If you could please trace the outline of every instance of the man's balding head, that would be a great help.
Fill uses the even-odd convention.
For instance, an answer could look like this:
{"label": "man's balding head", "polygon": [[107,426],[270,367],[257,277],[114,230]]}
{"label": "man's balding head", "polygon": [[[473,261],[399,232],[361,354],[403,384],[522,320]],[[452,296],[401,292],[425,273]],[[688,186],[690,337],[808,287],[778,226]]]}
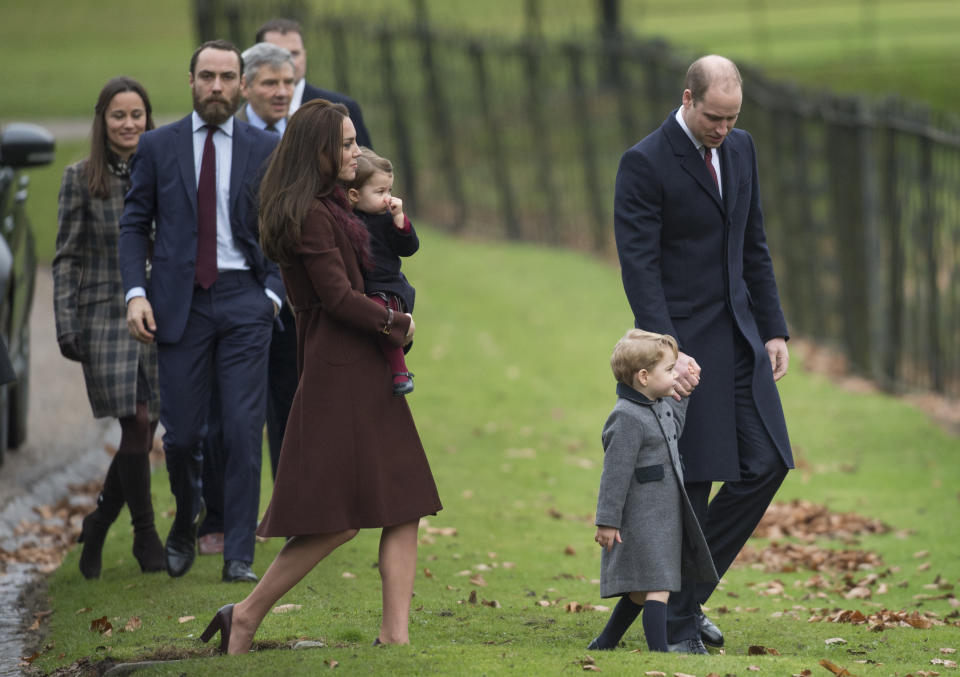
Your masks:
{"label": "man's balding head", "polygon": [[713,87],[729,93],[742,88],[742,80],[739,72],[734,62],[725,57],[717,55],[708,55],[698,59],[691,64],[686,74],[685,89],[690,91],[692,98],[694,102],[702,101],[708,90]]}

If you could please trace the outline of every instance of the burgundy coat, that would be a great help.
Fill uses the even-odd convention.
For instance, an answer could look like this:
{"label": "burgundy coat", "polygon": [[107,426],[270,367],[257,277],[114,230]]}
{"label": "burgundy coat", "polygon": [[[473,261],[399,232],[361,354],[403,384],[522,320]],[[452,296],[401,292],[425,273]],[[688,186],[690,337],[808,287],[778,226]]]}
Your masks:
{"label": "burgundy coat", "polygon": [[[438,511],[442,505],[406,399],[393,395],[391,370],[377,343],[387,320],[387,309],[365,296],[360,260],[344,230],[324,204],[317,202],[302,227],[301,242],[294,264],[282,269],[285,288],[296,316],[299,381],[286,428],[272,498],[257,534],[269,537],[338,532],[347,529],[398,525]],[[401,346],[410,324],[409,316],[397,313],[389,336],[392,343]]]}

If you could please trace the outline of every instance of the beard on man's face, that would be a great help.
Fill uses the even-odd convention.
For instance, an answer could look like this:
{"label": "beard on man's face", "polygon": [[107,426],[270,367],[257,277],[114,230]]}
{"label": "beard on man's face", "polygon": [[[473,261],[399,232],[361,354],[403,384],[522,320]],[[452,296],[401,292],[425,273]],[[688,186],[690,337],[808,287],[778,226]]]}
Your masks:
{"label": "beard on man's face", "polygon": [[229,119],[239,107],[242,99],[239,89],[232,100],[222,96],[212,94],[203,99],[201,99],[196,89],[192,89],[194,108],[205,123],[212,125],[220,125]]}

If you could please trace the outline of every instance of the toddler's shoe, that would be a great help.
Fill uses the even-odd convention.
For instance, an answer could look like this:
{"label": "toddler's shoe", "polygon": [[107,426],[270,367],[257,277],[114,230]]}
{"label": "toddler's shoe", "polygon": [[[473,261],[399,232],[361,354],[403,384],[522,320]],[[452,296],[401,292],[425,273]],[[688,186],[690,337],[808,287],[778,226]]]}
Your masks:
{"label": "toddler's shoe", "polygon": [[393,391],[394,395],[401,396],[408,394],[414,390],[413,374],[409,372],[398,372],[393,375]]}

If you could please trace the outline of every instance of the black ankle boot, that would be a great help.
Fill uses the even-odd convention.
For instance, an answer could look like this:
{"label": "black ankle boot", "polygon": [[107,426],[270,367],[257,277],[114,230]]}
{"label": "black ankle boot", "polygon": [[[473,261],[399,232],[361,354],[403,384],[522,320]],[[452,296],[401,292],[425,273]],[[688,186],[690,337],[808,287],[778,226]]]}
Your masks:
{"label": "black ankle boot", "polygon": [[105,478],[103,489],[98,497],[97,508],[83,519],[81,533],[77,539],[83,546],[79,562],[79,568],[83,576],[88,579],[99,578],[102,566],[102,550],[108,530],[117,517],[124,504],[123,492],[119,476],[119,465],[115,454]]}
{"label": "black ankle boot", "polygon": [[164,570],[163,545],[155,528],[154,513],[150,491],[150,476],[149,457],[147,453],[118,453],[119,474],[123,487],[124,494],[131,516],[131,522],[134,528],[133,553],[139,564],[142,572],[159,572]]}

